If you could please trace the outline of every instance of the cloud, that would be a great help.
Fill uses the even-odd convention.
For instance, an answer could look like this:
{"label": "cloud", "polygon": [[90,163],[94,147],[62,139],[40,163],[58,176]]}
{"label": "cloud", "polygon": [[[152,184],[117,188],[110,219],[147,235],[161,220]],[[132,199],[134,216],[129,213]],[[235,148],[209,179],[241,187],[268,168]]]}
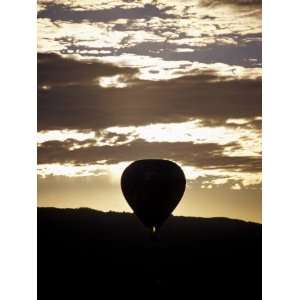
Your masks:
{"label": "cloud", "polygon": [[[254,67],[261,65],[261,40],[252,40],[245,44],[246,36],[261,35],[261,22],[260,9],[252,5],[233,5],[222,7],[197,5],[198,1],[184,4],[179,1],[169,1],[155,2],[156,4],[147,4],[140,2],[126,4],[115,1],[107,3],[95,3],[91,6],[87,1],[76,6],[74,2],[58,3],[47,2],[43,4],[43,9],[39,11],[38,28],[39,35],[38,46],[40,51],[47,51],[51,50],[63,53],[80,53],[81,55],[102,57],[104,53],[116,55],[128,53],[158,57],[168,60],[186,60],[204,62],[222,62],[230,64],[237,64]],[[246,1],[205,1],[209,3],[242,3]],[[176,52],[181,48],[190,49],[190,52]]]}
{"label": "cloud", "polygon": [[261,117],[257,117],[255,118],[250,120],[240,119],[229,119],[226,121],[226,125],[227,127],[236,128],[242,128],[253,129],[261,131],[262,127],[262,119]]}
{"label": "cloud", "polygon": [[[209,123],[223,123],[230,118],[253,118],[261,115],[261,79],[240,79],[236,76],[225,75],[221,76],[213,69],[194,70],[193,75],[187,75],[174,79],[157,81],[141,80],[135,77],[138,71],[136,68],[120,67],[110,64],[101,63],[97,61],[85,60],[78,61],[70,58],[64,58],[55,54],[38,54],[38,83],[40,88],[38,92],[38,130],[68,129],[89,130],[97,130],[113,126],[145,125],[151,123],[183,122],[192,119],[200,118]],[[124,80],[128,80],[131,84],[122,88],[102,88],[96,80],[100,77],[115,76],[116,74],[122,75]]]}
{"label": "cloud", "polygon": [[140,159],[155,158],[168,159],[183,163],[183,164],[195,167],[213,169],[223,169],[231,171],[244,172],[260,172],[261,166],[261,157],[245,156],[240,157],[234,156],[226,156],[223,153],[226,148],[235,144],[220,145],[215,143],[197,144],[182,142],[169,143],[165,142],[155,142],[149,143],[138,139],[127,144],[108,146],[92,146],[71,150],[68,149],[72,146],[73,141],[68,140],[63,142],[57,141],[49,141],[42,144],[38,147],[38,164],[44,164],[57,163],[64,164],[68,163],[77,164],[93,164],[99,161],[104,161],[108,164],[114,164],[126,161],[132,161]]}
{"label": "cloud", "polygon": [[103,130],[95,131],[60,130],[42,131],[38,132],[38,145],[51,141],[60,141],[64,143],[66,149],[71,150],[93,146],[115,146],[125,144],[129,144],[136,140],[143,140],[150,143],[155,142],[164,142],[168,143],[185,142],[196,144],[206,144],[215,143],[221,145],[226,145],[223,151],[223,155],[240,157],[251,156],[261,156],[261,130],[256,123],[259,120],[251,119],[229,119],[224,123],[218,126],[211,124],[208,126],[199,120],[177,123],[161,123],[151,124],[144,126],[110,127]]}
{"label": "cloud", "polygon": [[[98,86],[86,86],[82,85],[68,86],[55,86],[51,89],[39,90],[38,97],[38,130],[69,129],[92,129],[96,130],[113,126],[145,125],[151,123],[182,122],[197,118],[214,120],[220,122],[224,122],[229,118],[249,118],[261,115],[261,80],[240,80],[236,79],[220,81],[218,77],[212,74],[204,72],[205,73],[192,76],[186,76],[175,79],[156,82],[136,80],[134,84],[121,89],[115,88],[102,88]],[[62,78],[62,82],[72,80],[63,77],[74,76],[67,73],[60,73],[58,78]],[[44,82],[57,82],[58,79],[49,77]]]}
{"label": "cloud", "polygon": [[38,18],[47,18],[53,21],[58,21],[81,22],[87,21],[90,22],[107,22],[116,20],[121,19],[148,19],[153,17],[162,18],[171,18],[175,16],[167,13],[168,8],[160,9],[154,5],[150,4],[146,4],[142,7],[124,8],[118,6],[107,9],[95,9],[91,10],[87,9],[81,10],[75,9],[63,4],[53,3],[48,3],[44,8],[38,12]]}
{"label": "cloud", "polygon": [[[243,36],[237,35],[227,35],[213,37],[183,37],[176,39],[170,39],[166,41],[159,41],[159,36],[151,41],[147,41],[146,35],[143,41],[137,42],[131,39],[129,44],[123,43],[121,48],[105,48],[108,53],[101,53],[102,47],[91,47],[88,42],[83,42],[84,44],[76,45],[66,44],[64,49],[60,51],[64,54],[71,53],[77,53],[82,56],[95,57],[101,57],[110,56],[112,52],[115,55],[129,54],[140,55],[146,55],[150,57],[159,57],[166,61],[183,61],[207,63],[218,62],[225,63],[231,65],[238,65],[246,67],[256,67],[261,65],[261,34],[248,34]],[[65,39],[58,39],[59,42]]]}
{"label": "cloud", "polygon": [[65,85],[88,85],[95,84],[94,81],[101,76],[112,76],[117,75],[132,76],[139,71],[133,68],[125,67],[119,67],[112,64],[93,61],[77,60],[66,57],[64,58],[58,54],[50,53],[38,53],[38,65],[37,69],[38,73],[38,85],[41,86]]}
{"label": "cloud", "polygon": [[[104,160],[110,164],[126,161],[132,161],[143,157],[145,158],[149,158],[153,157],[162,158],[167,156],[178,157],[182,158],[182,153],[189,153],[194,144],[190,143],[168,143],[160,142],[148,143],[141,139],[139,139],[125,145],[101,146],[102,147],[94,146],[77,149],[70,151],[68,147],[72,146],[73,140],[68,140],[63,142],[59,141],[49,141],[41,144],[38,148],[38,163],[74,163],[78,164],[83,163],[94,163],[100,160]],[[208,153],[221,152],[223,147],[214,143],[208,143],[203,145],[196,145],[194,149],[204,154],[208,155]]]}
{"label": "cloud", "polygon": [[200,0],[201,5],[205,6],[208,5],[224,5],[228,4],[246,6],[250,6],[255,5],[253,6],[261,5],[262,1],[260,0]]}

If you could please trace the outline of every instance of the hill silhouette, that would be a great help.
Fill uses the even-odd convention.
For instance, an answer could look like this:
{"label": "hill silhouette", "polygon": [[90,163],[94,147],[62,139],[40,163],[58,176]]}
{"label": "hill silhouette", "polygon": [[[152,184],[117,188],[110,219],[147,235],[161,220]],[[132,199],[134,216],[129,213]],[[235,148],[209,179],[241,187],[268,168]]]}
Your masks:
{"label": "hill silhouette", "polygon": [[123,299],[137,294],[141,300],[151,295],[159,299],[163,295],[170,297],[182,295],[182,299],[261,299],[261,224],[223,218],[169,217],[159,233],[157,242],[151,239],[148,232],[133,214],[128,213],[102,212],[87,208],[73,209],[38,208],[38,299],[100,299],[109,294],[109,300],[120,293]]}

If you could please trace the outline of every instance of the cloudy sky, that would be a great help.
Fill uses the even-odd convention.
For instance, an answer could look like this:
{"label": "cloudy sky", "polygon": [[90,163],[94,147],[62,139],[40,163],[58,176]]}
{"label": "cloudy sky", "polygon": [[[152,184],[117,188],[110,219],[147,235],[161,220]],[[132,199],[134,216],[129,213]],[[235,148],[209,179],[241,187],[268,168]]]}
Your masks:
{"label": "cloudy sky", "polygon": [[261,2],[257,0],[173,0],[139,1],[52,0],[38,1],[38,206],[73,207],[90,207],[105,211],[131,211],[121,193],[119,180],[123,169],[134,160],[146,158],[161,158],[173,160],[182,167],[188,180],[185,195],[173,214],[178,215],[211,217],[221,216],[261,222]]}

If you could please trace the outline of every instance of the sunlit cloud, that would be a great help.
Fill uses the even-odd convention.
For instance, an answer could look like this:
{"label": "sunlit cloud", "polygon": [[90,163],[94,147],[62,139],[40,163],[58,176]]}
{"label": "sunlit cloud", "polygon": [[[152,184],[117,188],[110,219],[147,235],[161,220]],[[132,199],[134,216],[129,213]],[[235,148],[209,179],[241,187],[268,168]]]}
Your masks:
{"label": "sunlit cloud", "polygon": [[[112,127],[105,129],[109,132],[119,134],[124,134],[135,138],[136,139],[143,139],[148,142],[167,142],[171,143],[180,142],[191,142],[195,144],[208,143],[217,143],[221,145],[229,144],[233,142],[239,143],[241,148],[229,147],[227,148],[224,153],[229,156],[249,156],[253,155],[255,156],[260,155],[261,149],[261,145],[260,141],[261,135],[260,131],[252,128],[248,128],[238,127],[234,128],[223,126],[208,127],[201,124],[201,121],[197,120],[193,120],[191,121],[178,123],[156,124],[152,124],[144,126]],[[236,119],[239,125],[247,124],[250,121],[246,119]]]}
{"label": "sunlit cloud", "polygon": [[64,141],[68,139],[73,139],[79,141],[83,141],[89,139],[94,139],[95,137],[95,132],[90,131],[88,132],[81,132],[77,130],[49,130],[47,131],[41,131],[37,132],[37,143],[40,144],[49,141],[53,140],[60,141]]}
{"label": "sunlit cloud", "polygon": [[[39,132],[37,141],[41,144],[45,142],[54,140],[64,142],[73,141],[69,145],[69,151],[89,147],[91,142],[93,146],[112,146],[125,145],[137,140],[143,140],[147,143],[167,142],[171,144],[178,142],[183,142],[195,144],[203,144],[216,143],[220,145],[224,145],[223,155],[230,157],[261,157],[260,130],[247,125],[254,121],[251,119],[228,119],[227,124],[230,126],[207,126],[201,123],[201,120],[194,120],[179,123],[151,124],[144,126],[110,127],[100,131],[91,131],[81,132],[73,130],[57,131],[59,130]],[[240,189],[260,185],[261,181],[261,177],[260,172],[248,172],[244,170],[234,169],[222,168],[222,164],[217,168],[204,168],[186,164],[178,159],[177,163],[183,168],[187,179],[193,181],[201,179],[201,188],[208,189],[226,185],[231,189]],[[38,174],[43,177],[52,175],[56,176],[60,175],[72,177],[81,176],[98,176],[102,175],[109,176],[110,180],[117,181],[126,167],[132,161],[125,161],[117,163],[108,163],[104,160],[95,163],[83,164],[40,164],[38,168]],[[117,136],[122,136],[121,141]],[[166,155],[165,159],[169,159]]]}
{"label": "sunlit cloud", "polygon": [[108,9],[112,8],[116,6],[121,6],[125,8],[136,7],[141,7],[146,3],[150,3],[153,1],[151,0],[146,0],[140,1],[128,2],[121,0],[103,0],[99,1],[93,0],[71,0],[73,1],[67,0],[39,0],[38,3],[43,6],[48,3],[63,4],[78,10],[85,9],[95,9],[93,10],[100,9]]}
{"label": "sunlit cloud", "polygon": [[38,146],[39,146],[46,142],[55,141],[64,142],[68,141],[72,141],[68,149],[71,150],[83,148],[93,145],[94,146],[107,146],[120,145],[125,144],[131,142],[136,138],[134,134],[125,136],[124,135],[120,141],[120,135],[114,134],[108,130],[92,131],[65,130],[44,130],[37,133],[37,142]]}
{"label": "sunlit cloud", "polygon": [[[122,174],[126,167],[130,165],[133,161],[126,161],[128,162],[123,162],[116,164],[112,164],[107,166],[108,172],[110,174],[110,178],[115,181],[119,182]],[[183,165],[180,161],[176,163],[181,166],[184,172],[185,176],[187,180],[194,180],[198,178],[198,177],[202,175],[202,176],[206,175],[204,171],[196,167]]]}
{"label": "sunlit cloud", "polygon": [[84,46],[102,48],[111,47],[116,49],[122,47],[121,41],[129,35],[125,32],[119,31],[112,31],[112,25],[104,23],[90,24],[92,23],[79,23],[81,24],[58,21],[54,23],[47,19],[43,18],[38,20],[38,51],[41,52],[58,51],[66,49],[66,45],[76,44],[77,47]]}
{"label": "sunlit cloud", "polygon": [[61,42],[57,40],[57,38],[58,34],[57,29],[53,23],[48,19],[38,19],[37,22],[38,29],[38,33],[37,48],[38,52],[58,52],[62,51],[65,47]]}
{"label": "sunlit cloud", "polygon": [[[42,131],[38,133],[37,139],[38,145],[48,141],[61,141],[74,140],[70,145],[69,150],[84,148],[91,145],[96,146],[110,146],[127,144],[135,140],[141,139],[147,142],[167,142],[171,143],[182,142],[190,142],[194,144],[216,143],[222,145],[229,145],[224,148],[224,154],[228,156],[261,156],[261,134],[260,130],[251,127],[243,126],[232,127],[222,126],[208,126],[202,125],[200,120],[193,120],[187,122],[159,124],[159,123],[142,126],[111,127],[98,131],[90,131],[82,132],[74,130],[58,130]],[[229,124],[244,125],[252,120],[243,119],[232,119]],[[121,134],[123,139],[118,139]],[[232,146],[230,146],[231,143],[236,143]],[[237,148],[236,144],[240,145]],[[82,143],[75,143],[77,141]]]}
{"label": "sunlit cloud", "polygon": [[42,164],[38,165],[37,171],[39,176],[45,177],[48,176],[58,176],[77,177],[96,176],[103,175],[107,175],[107,169],[104,164],[100,164],[104,162],[99,162],[99,164],[95,165],[88,164],[84,165],[62,164],[57,163],[47,164]]}
{"label": "sunlit cloud", "polygon": [[61,164],[57,163],[47,164],[42,164],[38,165],[37,172],[40,177],[45,178],[48,176],[55,176],[78,177],[103,176],[108,177],[111,182],[118,182],[122,174],[125,169],[131,162],[122,162],[114,164],[105,164],[105,160],[101,161],[98,161],[97,164],[83,164],[79,165],[71,164]]}
{"label": "sunlit cloud", "polygon": [[[180,161],[175,162],[181,166],[188,181],[188,185],[194,182],[201,185],[199,186],[204,189],[223,187],[224,185],[231,189],[238,189],[251,188],[255,185],[257,189],[261,183],[261,175],[257,173],[231,172],[227,170],[216,170],[204,169],[182,164]],[[53,164],[42,164],[38,165],[37,174],[43,178],[50,176],[83,177],[98,176],[105,176],[113,183],[119,183],[122,174],[125,169],[132,161],[122,162],[114,164],[106,164],[105,161],[100,161],[96,164],[84,164],[80,165],[52,163]]]}
{"label": "sunlit cloud", "polygon": [[114,87],[115,88],[124,88],[128,86],[128,85],[125,80],[124,82],[124,77],[121,75],[117,75],[113,76],[104,76],[99,78],[99,84],[101,87],[108,88]]}
{"label": "sunlit cloud", "polygon": [[[258,50],[253,52],[253,47],[259,47],[261,30],[260,8],[256,7],[227,5],[210,7],[198,1],[174,1],[158,1],[154,3],[150,1],[136,1],[132,2],[114,1],[63,1],[39,1],[40,16],[38,20],[38,51],[43,52],[55,52],[72,54],[91,55],[101,57],[110,54],[119,56],[137,51],[137,55],[157,57],[166,60],[172,60],[172,53],[186,55],[185,60],[191,62],[204,62],[205,56],[195,50],[205,47],[228,45],[234,46],[233,50],[243,47],[244,53],[251,52],[254,56],[249,59],[256,59],[258,65],[261,58]],[[50,20],[56,15],[54,11],[61,11],[62,16],[69,15],[70,19],[60,19]],[[147,48],[146,43],[161,44],[161,50],[152,50]],[[217,55],[221,62],[226,62],[227,52],[225,47],[222,55]],[[98,17],[104,14],[106,16],[119,16],[114,20],[102,20]],[[72,16],[82,12],[86,14],[77,21],[72,19]],[[237,57],[239,61],[249,65],[255,66],[255,61],[246,60],[242,61]],[[50,7],[49,14],[42,14],[44,8],[45,12]],[[171,45],[178,45],[178,50],[172,49]],[[131,18],[128,12],[136,9]],[[214,48],[206,48],[211,52],[215,52]],[[189,56],[193,53],[193,57]]]}
{"label": "sunlit cloud", "polygon": [[[219,170],[214,170],[204,169],[206,170],[202,170],[202,174],[204,174],[202,183],[204,189],[207,185],[211,185],[216,186],[221,185],[232,182],[233,183],[239,182],[240,187],[243,188],[249,187],[256,186],[261,184],[261,174],[259,173],[251,173],[239,172],[237,171],[231,172],[227,170],[217,169]],[[206,179],[205,177],[207,177],[207,181]]]}
{"label": "sunlit cloud", "polygon": [[108,56],[102,57],[99,61],[106,63],[112,63],[124,67],[132,67],[139,68],[139,72],[136,76],[140,79],[145,80],[167,80],[181,77],[190,74],[194,75],[209,71],[214,72],[216,76],[220,76],[220,80],[245,79],[255,79],[261,77],[261,68],[247,68],[236,65],[229,65],[221,63],[213,63],[209,64],[189,61],[167,61],[161,58],[131,54],[124,54],[117,56]]}
{"label": "sunlit cloud", "polygon": [[179,52],[194,52],[195,50],[191,48],[178,48],[174,51]]}

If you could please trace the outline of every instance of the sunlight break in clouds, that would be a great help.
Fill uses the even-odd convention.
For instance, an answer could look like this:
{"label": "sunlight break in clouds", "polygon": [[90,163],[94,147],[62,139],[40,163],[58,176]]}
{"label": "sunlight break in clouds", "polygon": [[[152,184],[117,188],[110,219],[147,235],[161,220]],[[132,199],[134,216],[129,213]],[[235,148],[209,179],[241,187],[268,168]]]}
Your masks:
{"label": "sunlight break in clouds", "polygon": [[95,165],[84,165],[62,164],[55,163],[51,164],[44,164],[38,165],[38,175],[39,175],[44,178],[47,176],[59,176],[76,177],[97,176],[102,175],[106,175],[107,173],[107,169],[103,163],[105,163],[105,161],[103,162],[99,162],[99,164]]}
{"label": "sunlight break in clouds", "polygon": [[[220,126],[210,127],[201,125],[201,121],[196,120],[186,122],[178,123],[154,124],[150,124],[145,126],[113,127],[107,128],[106,131],[118,134],[124,134],[138,138],[143,139],[148,142],[167,142],[171,143],[178,142],[191,142],[195,144],[208,143],[216,143],[223,145],[233,142],[238,142],[243,147],[240,149],[231,149],[226,154],[230,156],[238,155],[239,156],[258,156],[261,150],[260,139],[260,132],[250,128],[232,128],[224,126]],[[242,119],[244,124],[250,121],[246,119]],[[240,122],[243,122],[239,119]]]}
{"label": "sunlight break in clouds", "polygon": [[[233,149],[229,148],[225,150],[224,154],[231,156],[256,156],[260,155],[261,149],[261,145],[260,141],[261,135],[260,131],[256,129],[245,127],[211,126],[209,127],[201,124],[201,120],[192,120],[187,122],[175,123],[159,123],[142,126],[110,127],[98,132],[92,131],[81,132],[74,130],[55,130],[38,132],[38,144],[53,140],[60,141],[64,141],[71,139],[83,142],[86,140],[93,140],[94,146],[115,145],[125,144],[141,138],[147,142],[167,142],[171,143],[180,142],[191,142],[195,144],[210,143],[215,143],[223,145],[233,142],[238,142],[242,147],[238,149]],[[229,119],[227,123],[242,125],[246,124],[251,120],[247,119]],[[126,139],[121,141],[116,141],[116,137],[107,138],[109,133],[120,135],[126,135]],[[83,145],[76,145],[76,149],[87,146]]]}
{"label": "sunlight break in clouds", "polygon": [[[55,163],[51,164],[44,164],[38,165],[38,175],[44,178],[52,176],[81,177],[107,176],[112,183],[118,184],[122,174],[125,169],[132,161],[128,162],[122,162],[114,164],[106,164],[105,161],[100,161],[96,164],[84,164],[80,165]],[[261,175],[256,173],[235,172],[224,170],[212,169],[214,170],[207,169],[203,169],[192,166],[184,165],[179,161],[175,162],[180,165],[184,172],[187,180],[192,182],[200,178],[201,180],[201,187],[202,189],[217,187],[232,182],[230,189],[237,189],[237,183],[240,188],[248,188],[248,186],[259,185],[261,182]]]}
{"label": "sunlight break in clouds", "polygon": [[[60,164],[56,163],[50,164],[42,164],[38,166],[38,175],[45,179],[48,176],[55,176],[78,177],[101,176],[108,176],[112,183],[119,183],[122,174],[125,169],[132,162],[122,162],[114,164],[107,165],[104,161],[99,161],[99,164],[85,164],[81,165],[65,164]],[[205,172],[201,171],[201,170],[191,166],[183,166],[182,164],[178,163],[183,168],[185,175],[188,180],[193,180],[201,175],[205,175]]]}
{"label": "sunlight break in clouds", "polygon": [[121,175],[124,170],[131,162],[122,162],[114,164],[107,165],[105,160],[99,162],[96,164],[84,164],[80,165],[68,164],[61,164],[57,163],[49,164],[42,164],[38,166],[38,175],[45,179],[48,176],[56,176],[77,177],[103,176],[108,176],[111,182],[115,183],[119,182]]}
{"label": "sunlight break in clouds", "polygon": [[106,56],[98,58],[100,62],[107,63],[112,63],[124,67],[128,67],[139,68],[139,73],[135,76],[142,80],[152,80],[156,81],[163,80],[167,80],[181,77],[187,75],[202,74],[200,73],[210,71],[215,73],[215,75],[220,77],[220,80],[245,79],[256,79],[261,77],[261,68],[248,68],[236,65],[229,65],[222,63],[213,63],[209,64],[185,60],[167,61],[161,58],[157,57],[144,56],[132,54],[122,54],[118,56]]}
{"label": "sunlight break in clouds", "polygon": [[47,131],[39,131],[37,134],[37,143],[40,144],[49,141],[53,140],[60,141],[64,141],[68,139],[73,139],[78,141],[82,141],[95,138],[95,132],[89,131],[91,132],[81,132],[77,130],[49,130]]}
{"label": "sunlight break in clouds", "polygon": [[99,85],[104,88],[112,88],[110,87],[119,88],[124,88],[128,86],[128,84],[124,81],[124,77],[121,75],[117,75],[113,76],[104,76],[99,78]]}

